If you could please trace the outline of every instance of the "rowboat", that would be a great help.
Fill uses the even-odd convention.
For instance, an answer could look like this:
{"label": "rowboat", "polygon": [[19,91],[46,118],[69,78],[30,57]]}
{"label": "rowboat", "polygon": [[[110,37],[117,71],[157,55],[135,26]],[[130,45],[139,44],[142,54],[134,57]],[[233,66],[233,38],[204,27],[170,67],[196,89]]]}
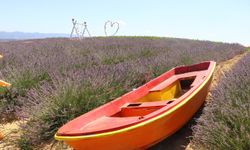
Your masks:
{"label": "rowboat", "polygon": [[64,141],[67,144],[77,150],[89,149],[102,150],[122,150],[145,149],[151,146],[176,132],[179,129],[188,122],[203,103],[208,93],[216,63],[212,61],[208,61],[188,66],[182,66],[176,67],[132,91],[114,100],[91,111],[76,118],[62,126],[55,135],[56,140]]}

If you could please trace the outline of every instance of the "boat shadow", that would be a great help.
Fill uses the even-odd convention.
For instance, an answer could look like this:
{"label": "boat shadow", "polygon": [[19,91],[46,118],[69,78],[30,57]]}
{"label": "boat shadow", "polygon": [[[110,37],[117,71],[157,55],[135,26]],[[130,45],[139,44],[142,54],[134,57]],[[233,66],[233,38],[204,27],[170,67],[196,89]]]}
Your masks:
{"label": "boat shadow", "polygon": [[192,131],[191,127],[197,124],[195,120],[200,117],[204,108],[204,103],[201,107],[195,114],[192,118],[192,119],[187,122],[183,127],[174,134],[169,137],[165,139],[159,143],[149,148],[148,150],[185,150],[189,143],[192,139]]}

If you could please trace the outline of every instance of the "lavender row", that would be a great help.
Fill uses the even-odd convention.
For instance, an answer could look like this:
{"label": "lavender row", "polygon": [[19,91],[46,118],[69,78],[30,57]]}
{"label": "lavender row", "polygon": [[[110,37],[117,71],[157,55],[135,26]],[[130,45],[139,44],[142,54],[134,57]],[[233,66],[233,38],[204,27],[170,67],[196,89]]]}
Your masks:
{"label": "lavender row", "polygon": [[193,142],[197,149],[202,147],[206,149],[250,149],[250,89],[250,53],[249,53],[244,57],[234,66],[232,70],[224,73],[224,77],[220,81],[217,86],[211,91],[211,95],[201,117],[198,120],[198,124],[193,128],[194,133],[194,137]]}

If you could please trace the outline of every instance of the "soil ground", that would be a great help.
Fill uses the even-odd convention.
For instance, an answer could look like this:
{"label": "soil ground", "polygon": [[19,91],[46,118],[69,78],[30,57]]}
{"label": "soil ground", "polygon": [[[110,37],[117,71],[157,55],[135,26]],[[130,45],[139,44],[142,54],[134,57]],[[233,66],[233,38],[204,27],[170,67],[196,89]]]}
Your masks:
{"label": "soil ground", "polygon": [[3,136],[3,138],[4,139],[0,140],[0,149],[3,150],[16,150],[19,148],[16,148],[14,142],[15,144],[15,139],[16,139],[20,136],[19,125],[18,127],[19,121],[15,121],[13,122],[8,123],[4,124],[1,124],[0,127],[0,132]]}
{"label": "soil ground", "polygon": [[[195,118],[197,118],[201,115],[203,107],[195,114],[195,115],[184,127],[174,134],[161,142],[150,148],[150,150],[169,150],[167,149],[176,150],[191,150],[190,145],[190,141],[192,137],[192,132],[191,127],[196,124],[195,123]],[[20,131],[18,125],[19,121],[15,121],[11,123],[1,124],[0,127],[0,132],[4,137],[0,142],[0,149],[3,150],[18,150],[18,148],[16,148],[14,143],[16,138],[17,139],[20,135]],[[212,88],[217,85],[217,83],[222,76],[227,71],[243,57],[246,53],[245,53],[238,55],[231,59],[220,63],[216,67],[211,87]],[[52,149],[61,149],[61,144],[56,144],[56,147],[53,142],[48,144],[44,145],[43,145],[37,149],[51,149],[52,146],[53,148]],[[68,148],[64,148],[62,149],[66,149]]]}

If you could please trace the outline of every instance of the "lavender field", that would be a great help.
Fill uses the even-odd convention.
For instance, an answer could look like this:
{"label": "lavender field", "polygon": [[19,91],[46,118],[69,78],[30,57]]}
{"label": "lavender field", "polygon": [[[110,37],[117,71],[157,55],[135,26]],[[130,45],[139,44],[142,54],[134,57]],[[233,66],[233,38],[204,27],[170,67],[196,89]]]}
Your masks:
{"label": "lavender field", "polygon": [[240,149],[245,150],[250,149],[250,89],[250,53],[246,54],[230,71],[225,73],[224,77],[220,80],[217,86],[211,92],[211,96],[204,110],[202,116],[198,120],[198,124],[194,128],[194,137],[193,142],[197,149],[202,147],[206,149]]}
{"label": "lavender field", "polygon": [[[0,42],[0,52],[4,57],[0,62],[0,78],[12,84],[11,88],[2,88],[0,96],[0,122],[8,122],[14,120],[26,120],[21,126],[23,132],[16,144],[22,149],[30,149],[45,142],[53,139],[53,135],[61,125],[74,118],[123,94],[141,85],[175,66],[180,65],[196,63],[206,60],[213,60],[219,62],[227,60],[238,54],[242,53],[246,48],[238,44],[231,44],[170,38],[146,37],[116,37],[104,38],[101,37],[97,38],[88,38],[83,40],[57,39],[51,39],[22,41]],[[244,81],[244,77],[239,76],[235,82]],[[222,94],[222,100],[228,98],[218,89],[218,94]],[[228,88],[234,87],[233,81],[229,83]],[[240,62],[249,61],[249,56]],[[235,96],[240,93],[236,92],[232,94]],[[249,76],[248,72],[242,72]],[[239,72],[243,70],[235,70]],[[238,103],[233,104],[238,106]]]}

